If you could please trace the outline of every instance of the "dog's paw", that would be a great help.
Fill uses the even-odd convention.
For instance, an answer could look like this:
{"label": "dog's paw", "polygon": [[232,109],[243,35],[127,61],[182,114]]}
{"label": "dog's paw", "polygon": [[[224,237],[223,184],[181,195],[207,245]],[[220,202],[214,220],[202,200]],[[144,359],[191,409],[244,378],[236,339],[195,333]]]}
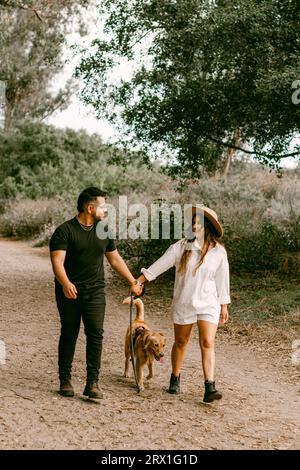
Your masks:
{"label": "dog's paw", "polygon": [[147,375],[146,380],[151,380],[153,378],[153,374],[148,374],[148,377]]}
{"label": "dog's paw", "polygon": [[139,383],[139,392],[143,392],[145,389],[143,384],[140,385]]}
{"label": "dog's paw", "polygon": [[123,376],[125,378],[129,378],[130,376],[130,374],[128,373],[124,373]]}

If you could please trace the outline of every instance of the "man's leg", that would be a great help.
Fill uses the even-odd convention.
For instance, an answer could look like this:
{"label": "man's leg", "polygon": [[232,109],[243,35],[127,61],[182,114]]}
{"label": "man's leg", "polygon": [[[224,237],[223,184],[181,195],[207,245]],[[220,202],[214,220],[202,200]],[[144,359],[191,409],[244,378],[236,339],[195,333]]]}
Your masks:
{"label": "man's leg", "polygon": [[59,374],[60,380],[70,379],[71,377],[72,364],[75,350],[76,343],[80,327],[81,314],[80,305],[77,299],[69,299],[65,297],[61,288],[56,285],[56,301],[60,316],[61,326],[61,332],[59,341],[58,356]]}
{"label": "man's leg", "polygon": [[101,364],[101,360],[103,336],[103,327],[105,312],[105,295],[103,289],[94,289],[86,293],[81,296],[81,301],[83,314],[82,315],[87,342],[86,345],[87,380],[87,386],[85,389],[84,395],[90,396],[92,398],[102,398],[102,393],[98,388],[98,381]]}

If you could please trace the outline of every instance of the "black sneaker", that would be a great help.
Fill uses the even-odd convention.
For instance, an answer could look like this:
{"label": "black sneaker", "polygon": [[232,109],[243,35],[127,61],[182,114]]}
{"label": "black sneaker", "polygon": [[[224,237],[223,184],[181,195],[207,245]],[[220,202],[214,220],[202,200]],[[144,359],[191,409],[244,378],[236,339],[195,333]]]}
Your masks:
{"label": "black sneaker", "polygon": [[97,380],[92,382],[87,382],[86,386],[84,390],[83,395],[88,397],[91,398],[98,399],[102,399],[103,397],[103,392],[99,388]]}
{"label": "black sneaker", "polygon": [[74,391],[70,378],[65,378],[67,379],[60,379],[60,387],[59,394],[66,397],[73,397],[74,395]]}
{"label": "black sneaker", "polygon": [[168,390],[170,394],[180,394],[180,374],[177,378],[172,372],[170,379],[170,381],[169,390]]}
{"label": "black sneaker", "polygon": [[213,402],[214,400],[218,400],[222,398],[222,393],[216,390],[215,387],[215,382],[206,380],[204,383],[205,385],[205,392],[204,396],[203,401],[207,403]]}

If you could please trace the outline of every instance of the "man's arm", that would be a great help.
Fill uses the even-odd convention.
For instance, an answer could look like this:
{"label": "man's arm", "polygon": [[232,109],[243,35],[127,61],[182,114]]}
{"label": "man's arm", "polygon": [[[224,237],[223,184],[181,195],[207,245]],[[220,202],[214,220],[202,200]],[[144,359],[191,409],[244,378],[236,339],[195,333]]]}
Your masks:
{"label": "man's arm", "polygon": [[128,268],[125,262],[119,253],[117,249],[115,250],[106,252],[105,255],[112,268],[122,277],[127,280],[127,281],[130,286],[130,292],[138,297],[142,293],[143,287],[141,283],[136,281],[136,280]]}
{"label": "man's arm", "polygon": [[50,251],[50,255],[53,271],[58,282],[62,285],[64,294],[67,298],[72,299],[77,299],[77,290],[74,284],[72,284],[68,278],[64,267],[64,263],[66,254],[66,251],[62,250]]}

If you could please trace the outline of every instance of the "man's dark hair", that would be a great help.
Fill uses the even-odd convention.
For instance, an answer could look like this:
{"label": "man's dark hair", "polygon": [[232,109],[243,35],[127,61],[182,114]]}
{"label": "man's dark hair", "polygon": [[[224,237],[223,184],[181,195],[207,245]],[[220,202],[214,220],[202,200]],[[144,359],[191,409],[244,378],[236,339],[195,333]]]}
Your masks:
{"label": "man's dark hair", "polygon": [[78,198],[77,204],[77,208],[78,212],[83,212],[86,204],[93,202],[98,198],[96,197],[106,197],[107,193],[104,191],[96,187],[88,187],[81,192]]}

